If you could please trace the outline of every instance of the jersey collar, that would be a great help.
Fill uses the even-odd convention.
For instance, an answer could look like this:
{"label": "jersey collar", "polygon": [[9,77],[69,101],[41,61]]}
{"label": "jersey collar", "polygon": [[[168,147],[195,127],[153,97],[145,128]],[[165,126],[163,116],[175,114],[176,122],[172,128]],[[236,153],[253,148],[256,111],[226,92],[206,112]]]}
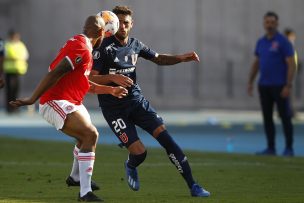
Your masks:
{"label": "jersey collar", "polygon": [[129,45],[130,43],[130,37],[128,37],[128,41],[126,45],[122,45],[116,37],[117,36],[113,35],[114,42],[118,45],[116,46],[124,47]]}

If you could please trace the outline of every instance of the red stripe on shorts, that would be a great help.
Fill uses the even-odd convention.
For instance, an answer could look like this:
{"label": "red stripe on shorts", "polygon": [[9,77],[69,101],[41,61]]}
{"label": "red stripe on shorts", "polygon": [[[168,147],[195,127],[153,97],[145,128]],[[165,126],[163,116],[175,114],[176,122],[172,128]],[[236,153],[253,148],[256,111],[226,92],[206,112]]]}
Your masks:
{"label": "red stripe on shorts", "polygon": [[47,102],[49,105],[50,106],[64,119],[66,118],[66,114],[61,108],[58,104],[52,101]]}

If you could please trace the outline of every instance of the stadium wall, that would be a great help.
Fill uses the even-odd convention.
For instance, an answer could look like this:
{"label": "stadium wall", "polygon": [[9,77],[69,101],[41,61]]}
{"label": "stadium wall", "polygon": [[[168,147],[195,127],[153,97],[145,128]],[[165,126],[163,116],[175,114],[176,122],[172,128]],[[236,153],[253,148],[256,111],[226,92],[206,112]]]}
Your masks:
{"label": "stadium wall", "polygon": [[[276,11],[280,17],[280,28],[291,27],[298,33],[297,48],[301,61],[304,44],[304,18],[301,17],[304,9],[304,1],[300,0],[195,0],[129,0],[125,1],[69,0],[0,0],[0,37],[5,38],[9,28],[16,28],[22,35],[23,40],[27,45],[30,52],[29,71],[22,79],[22,87],[21,96],[28,95],[47,71],[47,67],[54,57],[58,50],[69,37],[81,32],[82,24],[87,16],[103,10],[111,10],[115,5],[122,4],[128,5],[135,11],[134,18],[134,28],[131,34],[160,53],[181,53],[193,50],[197,51],[201,59],[201,63],[189,63],[179,64],[174,67],[159,67],[149,61],[139,60],[137,69],[139,82],[146,97],[159,109],[196,109],[200,108],[239,109],[259,109],[259,104],[256,91],[254,99],[247,96],[246,89],[249,69],[253,58],[253,52],[256,40],[263,34],[262,21],[263,14],[269,10]],[[297,108],[303,108],[303,89],[301,84],[302,74],[300,69],[295,87],[294,103]],[[95,96],[89,95],[84,102],[90,107],[97,107],[97,102]],[[1,99],[0,106],[3,106],[4,94],[2,89],[0,95]]]}

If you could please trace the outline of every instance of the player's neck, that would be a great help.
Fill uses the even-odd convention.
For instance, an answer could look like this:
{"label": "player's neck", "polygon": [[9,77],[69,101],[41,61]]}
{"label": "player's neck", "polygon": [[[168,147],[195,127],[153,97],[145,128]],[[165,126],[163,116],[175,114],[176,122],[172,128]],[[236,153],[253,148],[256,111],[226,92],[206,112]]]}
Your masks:
{"label": "player's neck", "polygon": [[123,46],[127,45],[129,37],[127,37],[123,39],[118,38],[115,34],[115,38],[119,41],[119,43]]}
{"label": "player's neck", "polygon": [[269,39],[271,39],[276,35],[277,31],[272,31],[274,32],[268,32],[266,33],[266,37]]}

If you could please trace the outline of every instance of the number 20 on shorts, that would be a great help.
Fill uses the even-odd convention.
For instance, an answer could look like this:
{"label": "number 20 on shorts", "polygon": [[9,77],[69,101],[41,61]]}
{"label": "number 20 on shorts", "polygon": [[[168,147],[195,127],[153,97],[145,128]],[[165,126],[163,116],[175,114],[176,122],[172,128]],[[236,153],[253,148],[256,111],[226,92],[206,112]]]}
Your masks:
{"label": "number 20 on shorts", "polygon": [[115,132],[118,133],[122,130],[120,129],[125,129],[126,127],[126,125],[124,121],[120,118],[119,117],[116,121],[112,121],[112,124]]}

